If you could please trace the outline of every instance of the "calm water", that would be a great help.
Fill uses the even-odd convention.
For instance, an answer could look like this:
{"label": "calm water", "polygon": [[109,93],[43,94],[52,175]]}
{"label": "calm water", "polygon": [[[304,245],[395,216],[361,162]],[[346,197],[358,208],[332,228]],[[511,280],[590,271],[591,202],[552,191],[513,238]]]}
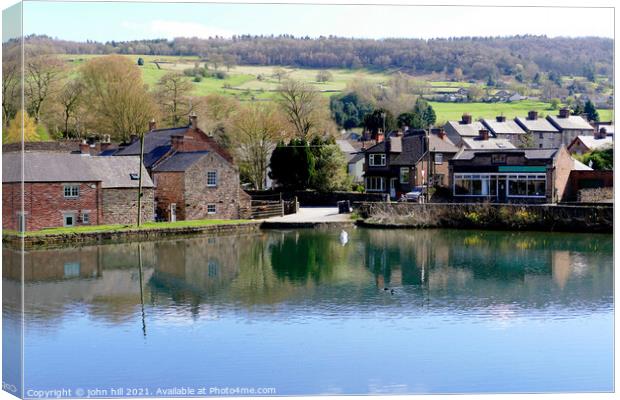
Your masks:
{"label": "calm water", "polygon": [[[100,390],[99,394],[112,395],[111,388],[140,389],[132,394],[163,395],[156,389],[218,387],[275,388],[277,395],[314,394],[613,391],[613,244],[611,235],[523,233],[435,230],[399,231],[349,229],[349,240],[344,246],[339,240],[339,231],[292,230],[264,232],[254,235],[217,237],[29,252],[25,254],[25,395],[36,396],[33,390],[66,389]],[[3,250],[4,290],[16,291],[19,272],[19,252]],[[5,336],[16,332],[15,304],[7,303],[4,308]],[[139,268],[139,245],[142,253],[142,275]],[[5,340],[5,352],[16,353]]]}

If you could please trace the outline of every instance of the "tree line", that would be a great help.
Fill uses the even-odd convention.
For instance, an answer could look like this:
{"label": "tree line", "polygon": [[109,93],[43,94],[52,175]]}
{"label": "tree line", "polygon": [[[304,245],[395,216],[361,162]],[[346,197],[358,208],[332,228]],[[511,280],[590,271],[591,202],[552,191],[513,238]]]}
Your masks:
{"label": "tree line", "polygon": [[100,42],[78,42],[54,39],[44,35],[33,35],[25,37],[26,43],[46,46],[58,53],[77,54],[139,54],[156,55],[199,56],[205,59],[216,59],[220,62],[244,65],[272,65],[314,68],[400,68],[411,74],[444,73],[472,79],[486,79],[504,75],[514,75],[520,79],[527,75],[533,77],[538,71],[551,72],[561,75],[584,75],[598,74],[611,77],[613,72],[613,39],[594,37],[575,38],[522,35],[503,37],[469,37],[428,39],[361,39],[337,37],[302,38],[289,35],[269,36],[241,35],[230,38],[187,38]]}

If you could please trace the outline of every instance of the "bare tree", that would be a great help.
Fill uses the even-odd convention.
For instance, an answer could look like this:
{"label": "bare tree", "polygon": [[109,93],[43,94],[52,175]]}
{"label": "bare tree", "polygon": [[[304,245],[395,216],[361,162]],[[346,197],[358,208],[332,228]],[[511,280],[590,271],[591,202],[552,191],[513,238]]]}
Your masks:
{"label": "bare tree", "polygon": [[256,190],[260,190],[264,188],[270,156],[278,141],[283,140],[288,136],[285,130],[286,122],[279,110],[271,104],[254,103],[243,106],[236,115],[233,121],[233,142],[238,160],[243,171]]}
{"label": "bare tree", "polygon": [[54,92],[57,84],[64,70],[64,63],[56,56],[42,53],[37,50],[29,49],[24,56],[24,69],[25,75],[24,79],[25,85],[24,90],[27,112],[35,119],[36,123],[40,123],[41,110],[44,103]]}
{"label": "bare tree", "polygon": [[21,87],[19,55],[17,51],[18,47],[11,49],[4,49],[2,67],[2,115],[5,126],[9,126],[9,122],[15,115],[20,107],[19,102]]}
{"label": "bare tree", "polygon": [[296,136],[301,139],[308,140],[313,133],[317,133],[316,129],[320,124],[319,118],[321,103],[319,93],[307,84],[298,81],[290,80],[286,80],[279,89],[278,102],[285,113],[289,121],[294,127]]}
{"label": "bare tree", "polygon": [[[78,111],[82,101],[82,97],[84,89],[84,83],[79,79],[70,79],[64,84],[58,96],[58,102],[61,106],[63,111],[64,133],[65,136],[69,136],[70,129],[69,128],[69,123],[72,118],[77,120]],[[77,137],[80,137],[80,133],[77,128],[75,131]]]}
{"label": "bare tree", "polygon": [[283,78],[284,79],[286,78],[288,74],[287,71],[282,68],[275,68],[272,73],[272,76],[276,78],[278,81],[279,84]]}
{"label": "bare tree", "polygon": [[132,61],[124,57],[116,55],[94,58],[81,68],[81,76],[85,86],[86,104],[89,112],[92,116],[94,127],[101,133],[107,133],[117,140],[127,141],[131,135],[143,133],[147,128],[149,120],[155,115],[155,107],[142,80],[141,72]]}
{"label": "bare tree", "polygon": [[163,116],[163,120],[174,127],[178,126],[192,110],[192,102],[189,94],[192,89],[192,85],[183,74],[177,73],[167,73],[157,82],[156,99],[161,109]]}

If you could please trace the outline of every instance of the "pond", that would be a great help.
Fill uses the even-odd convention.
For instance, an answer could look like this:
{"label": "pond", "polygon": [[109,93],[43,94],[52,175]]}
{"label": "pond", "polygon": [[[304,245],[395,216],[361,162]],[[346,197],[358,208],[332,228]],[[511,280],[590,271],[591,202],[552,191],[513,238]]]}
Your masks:
{"label": "pond", "polygon": [[[24,258],[24,396],[39,397],[47,390],[64,390],[62,397],[167,396],[237,394],[315,395],[320,394],[569,392],[613,391],[613,235],[439,230],[374,230],[350,227],[346,240],[339,230],[314,230],[262,231],[257,233],[23,252],[3,249],[4,327],[5,366],[19,358],[20,314],[17,300],[20,288],[20,258]],[[19,373],[5,370],[4,382],[20,382]]]}

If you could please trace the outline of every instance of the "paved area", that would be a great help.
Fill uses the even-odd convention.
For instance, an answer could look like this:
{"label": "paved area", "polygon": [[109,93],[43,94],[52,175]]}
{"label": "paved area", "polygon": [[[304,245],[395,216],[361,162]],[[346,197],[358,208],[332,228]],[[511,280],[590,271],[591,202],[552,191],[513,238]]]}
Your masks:
{"label": "paved area", "polygon": [[273,217],[265,220],[266,222],[281,223],[289,223],[294,224],[307,223],[314,224],[318,223],[345,222],[353,222],[350,218],[350,214],[338,214],[338,207],[301,207],[298,213],[284,216],[282,217]]}

